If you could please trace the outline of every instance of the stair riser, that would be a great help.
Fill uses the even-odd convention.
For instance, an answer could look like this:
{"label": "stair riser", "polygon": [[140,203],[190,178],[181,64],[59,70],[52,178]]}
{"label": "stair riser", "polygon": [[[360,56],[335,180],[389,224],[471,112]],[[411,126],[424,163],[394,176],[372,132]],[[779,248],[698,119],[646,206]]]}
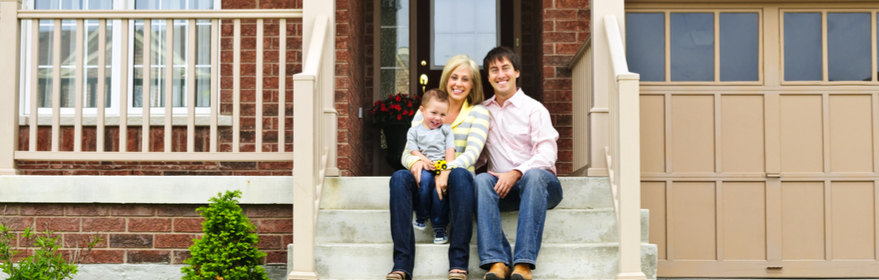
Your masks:
{"label": "stair riser", "polygon": [[[389,177],[330,177],[325,180],[321,204],[321,209],[389,209]],[[562,183],[564,194],[564,199],[555,209],[590,209],[613,208],[609,184],[606,178],[598,177],[564,177],[559,179]]]}
{"label": "stair riser", "polygon": [[[334,243],[392,243],[389,222],[390,215],[388,210],[321,210],[316,231],[316,240],[317,244]],[[617,229],[614,215],[611,209],[605,210],[548,210],[543,237],[544,243],[598,243],[617,242]],[[511,243],[515,243],[518,212],[502,212],[502,219],[503,228]],[[428,222],[428,227],[425,231],[414,230],[416,242],[421,243],[432,243],[433,237],[433,231]],[[648,224],[649,220],[647,210],[642,210],[642,242],[648,242]],[[474,225],[474,233],[471,243],[476,244],[476,228]]]}
{"label": "stair riser", "polygon": [[[537,269],[533,271],[535,279],[613,279],[617,269],[617,246],[600,246],[564,244],[554,244],[542,246],[538,259]],[[393,249],[391,244],[366,244],[354,245],[347,244],[343,245],[319,245],[316,252],[319,257],[316,261],[317,271],[321,278],[332,279],[379,279],[392,270],[393,264],[392,256]],[[416,248],[414,275],[419,279],[446,279],[448,268],[447,245],[419,244]],[[656,260],[656,245],[642,244],[642,269],[648,278],[655,278]],[[486,271],[477,267],[479,263],[476,245],[471,247],[470,268],[470,279],[482,279]]]}

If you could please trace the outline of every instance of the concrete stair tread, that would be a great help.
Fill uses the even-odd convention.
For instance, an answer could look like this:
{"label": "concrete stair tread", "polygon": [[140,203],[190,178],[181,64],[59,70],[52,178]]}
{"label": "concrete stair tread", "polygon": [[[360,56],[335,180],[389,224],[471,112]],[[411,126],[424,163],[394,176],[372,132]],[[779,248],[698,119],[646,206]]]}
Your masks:
{"label": "concrete stair tread", "polygon": [[[390,177],[330,177],[325,180],[321,204],[321,209],[388,209],[389,201],[389,185]],[[559,177],[563,187],[564,199],[555,209],[586,209],[609,208],[613,207],[610,188],[606,177]]]}
{"label": "concrete stair tread", "polygon": [[[601,244],[543,244],[538,260],[538,268],[534,272],[535,278],[544,279],[612,279],[617,270],[617,244],[603,243]],[[378,279],[388,273],[393,266],[392,258],[393,245],[389,243],[382,244],[322,244],[317,246],[318,259],[316,265],[319,275],[328,279],[350,279],[365,278]],[[416,244],[414,275],[419,279],[446,278],[448,266],[447,245],[425,244]],[[652,244],[642,244],[642,268],[649,278],[655,278],[656,255],[657,247]],[[470,279],[481,279],[486,271],[478,268],[477,246],[471,245],[470,268]]]}
{"label": "concrete stair tread", "polygon": [[[384,243],[391,242],[388,220],[390,215],[388,210],[355,210],[345,209],[339,210],[323,209],[320,213],[317,225],[315,239],[317,243]],[[617,241],[617,227],[614,213],[612,209],[603,208],[601,209],[555,209],[547,211],[543,243],[589,243]],[[518,212],[502,212],[502,223],[504,231],[511,242],[515,242]],[[425,231],[414,230],[416,242],[423,243],[432,243],[433,237],[433,231],[428,222],[428,227]],[[647,210],[642,210],[642,240],[648,240],[648,231],[649,216]],[[470,241],[475,245],[476,225],[474,225],[474,238]]]}

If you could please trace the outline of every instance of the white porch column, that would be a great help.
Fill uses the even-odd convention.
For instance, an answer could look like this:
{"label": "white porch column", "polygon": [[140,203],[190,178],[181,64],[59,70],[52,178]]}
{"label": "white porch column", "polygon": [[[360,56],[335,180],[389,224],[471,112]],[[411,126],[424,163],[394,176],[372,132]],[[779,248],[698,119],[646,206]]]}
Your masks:
{"label": "white porch column", "polygon": [[605,148],[608,144],[609,131],[608,126],[609,116],[608,109],[609,105],[608,98],[608,93],[615,79],[614,74],[608,69],[612,69],[609,60],[610,54],[606,39],[605,28],[603,18],[607,15],[615,15],[620,22],[621,33],[625,39],[625,27],[624,23],[625,15],[624,0],[602,0],[600,1],[590,1],[592,14],[591,29],[592,35],[593,65],[593,101],[590,110],[591,132],[590,163],[587,176],[608,176]]}
{"label": "white porch column", "polygon": [[20,24],[16,14],[21,6],[21,0],[0,0],[0,38],[3,42],[7,42],[6,47],[0,48],[0,95],[5,102],[0,102],[0,175],[16,175],[17,171],[14,157],[14,153],[18,146],[19,128],[19,99],[20,41]]}
{"label": "white porch column", "polygon": [[[339,171],[337,165],[337,140],[338,114],[335,110],[335,41],[333,38],[330,45],[325,46],[323,61],[319,75],[320,79],[318,86],[322,88],[324,105],[323,110],[325,123],[324,138],[329,149],[327,157],[326,176],[339,176]],[[329,34],[334,37],[336,33],[335,16],[335,1],[321,0],[303,0],[303,58],[309,53],[308,44],[311,41],[315,17],[322,15],[326,16],[329,20]]]}

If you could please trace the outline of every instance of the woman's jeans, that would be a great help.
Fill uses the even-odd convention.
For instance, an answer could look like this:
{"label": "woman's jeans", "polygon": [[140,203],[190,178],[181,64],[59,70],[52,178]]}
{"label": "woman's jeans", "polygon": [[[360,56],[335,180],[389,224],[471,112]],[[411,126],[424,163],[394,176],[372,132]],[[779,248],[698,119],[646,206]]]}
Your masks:
{"label": "woman's jeans", "polygon": [[417,200],[415,204],[415,211],[417,219],[425,221],[430,218],[431,224],[434,229],[444,228],[448,225],[449,217],[449,200],[444,197],[441,201],[436,190],[434,178],[434,173],[423,169],[421,177],[421,182],[418,191]]}
{"label": "woman's jeans", "polygon": [[[392,271],[401,271],[409,275],[413,275],[414,259],[416,245],[412,223],[412,217],[415,201],[418,195],[418,185],[410,171],[406,170],[399,170],[392,175],[390,182],[390,215],[392,239],[394,243],[394,267]],[[450,214],[451,227],[449,236],[450,242],[448,254],[450,269],[468,270],[470,251],[470,242],[473,231],[473,224],[472,215],[474,208],[474,194],[473,183],[474,175],[464,168],[456,168],[450,172],[447,191],[447,196]]]}

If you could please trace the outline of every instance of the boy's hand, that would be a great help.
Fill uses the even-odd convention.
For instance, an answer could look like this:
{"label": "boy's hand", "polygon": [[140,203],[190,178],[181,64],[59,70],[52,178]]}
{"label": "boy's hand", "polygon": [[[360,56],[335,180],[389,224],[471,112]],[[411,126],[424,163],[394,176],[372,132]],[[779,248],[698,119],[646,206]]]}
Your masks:
{"label": "boy's hand", "polygon": [[424,165],[424,169],[431,170],[429,171],[434,171],[435,169],[435,165],[432,161],[425,159],[423,159],[422,162]]}

